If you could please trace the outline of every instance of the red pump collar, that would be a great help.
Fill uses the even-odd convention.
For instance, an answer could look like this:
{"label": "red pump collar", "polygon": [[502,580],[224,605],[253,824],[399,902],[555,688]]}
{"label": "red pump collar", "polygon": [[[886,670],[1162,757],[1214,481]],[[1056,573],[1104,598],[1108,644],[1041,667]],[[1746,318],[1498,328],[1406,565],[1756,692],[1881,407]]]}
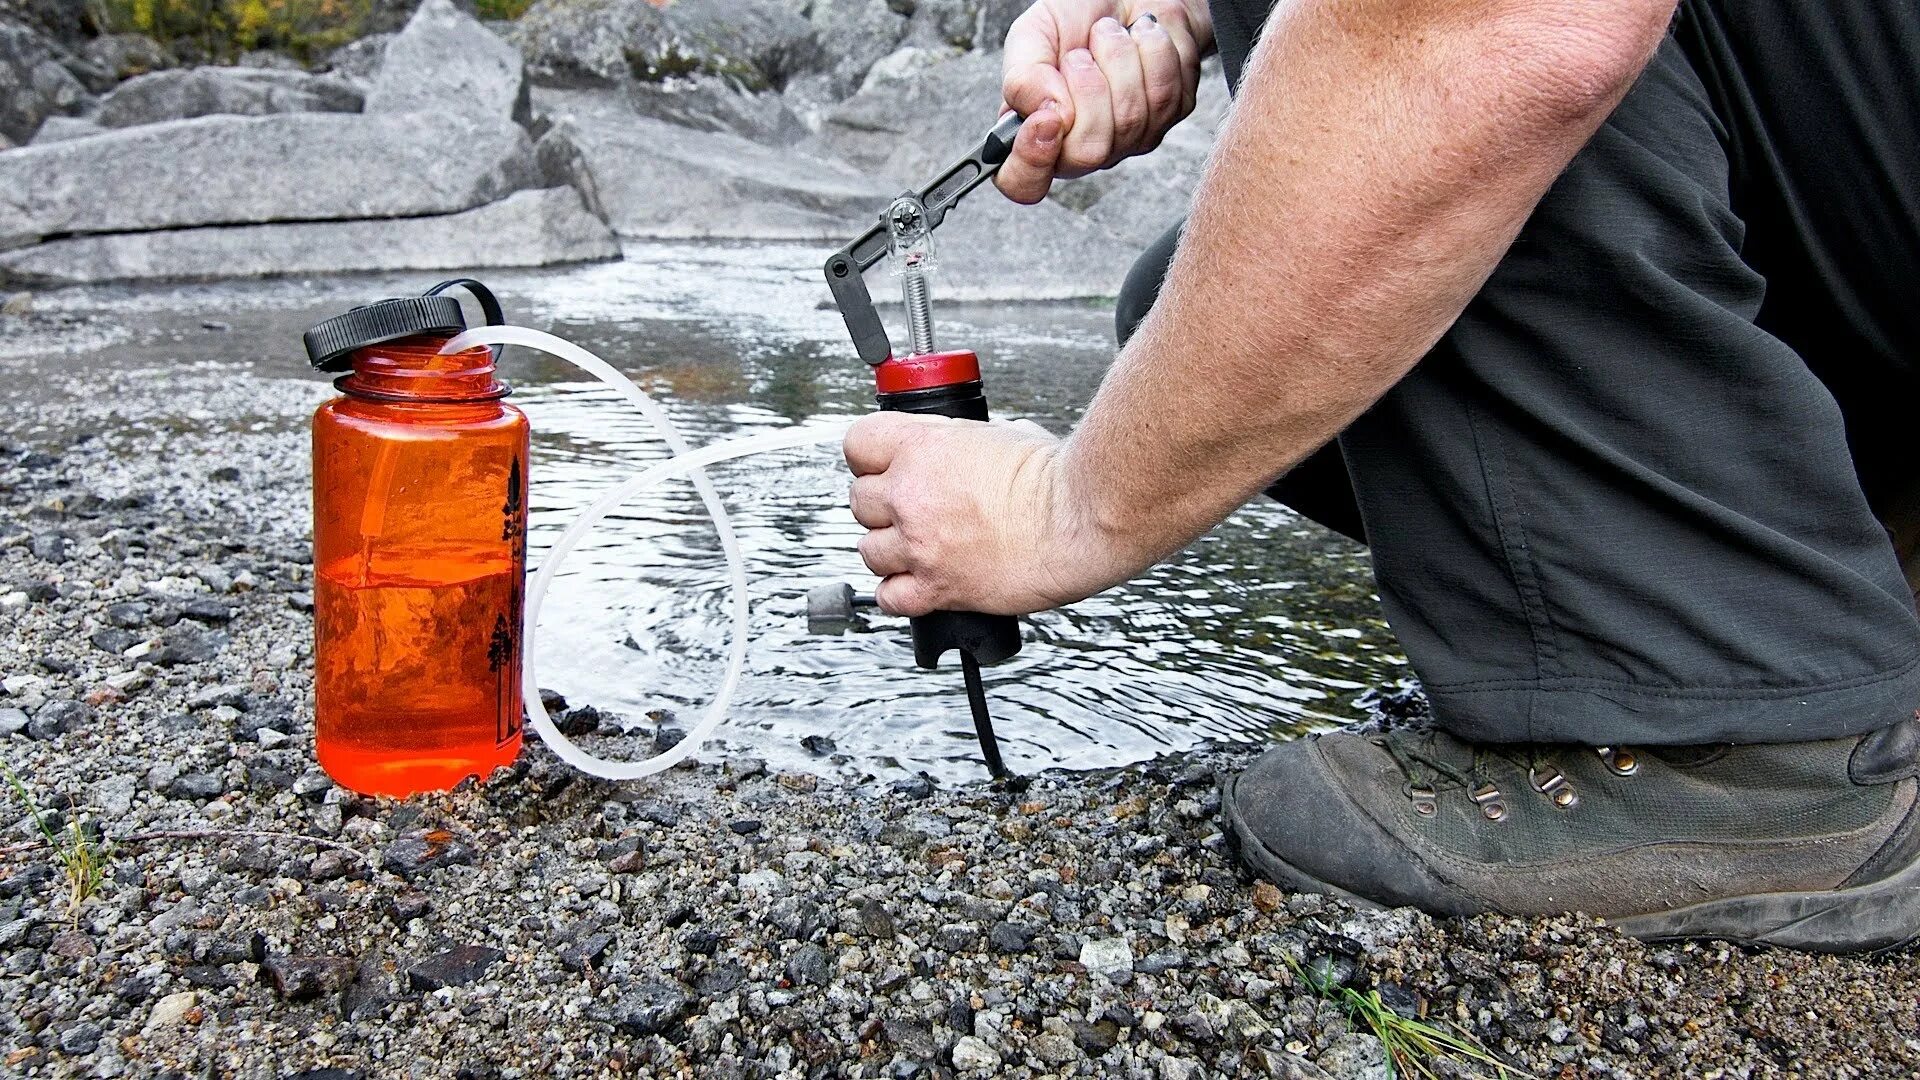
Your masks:
{"label": "red pump collar", "polygon": [[981,375],[977,355],[970,350],[953,350],[905,357],[891,357],[874,368],[878,392],[887,394],[939,388],[963,383],[980,381]]}

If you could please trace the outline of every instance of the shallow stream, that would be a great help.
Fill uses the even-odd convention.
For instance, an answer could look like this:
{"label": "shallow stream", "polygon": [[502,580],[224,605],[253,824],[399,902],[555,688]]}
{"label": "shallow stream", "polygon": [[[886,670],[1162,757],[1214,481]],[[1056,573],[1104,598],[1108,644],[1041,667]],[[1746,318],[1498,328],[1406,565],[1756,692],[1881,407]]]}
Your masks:
{"label": "shallow stream", "polygon": [[[1007,762],[1017,771],[1120,764],[1210,740],[1261,740],[1345,722],[1361,714],[1352,701],[1365,687],[1396,680],[1406,671],[1378,611],[1364,550],[1262,499],[1144,578],[1074,606],[1026,619],[1023,653],[985,675]],[[778,767],[896,776],[921,770],[945,782],[983,775],[955,664],[931,673],[914,668],[904,621],[877,616],[841,636],[809,635],[803,594],[814,585],[845,580],[864,593],[874,585],[854,550],[860,530],[845,507],[848,477],[836,452],[821,448],[727,463],[713,470],[748,555],[754,617],[749,669],[722,740]],[[550,331],[599,353],[661,398],[693,444],[807,420],[846,419],[871,409],[872,382],[825,299],[814,248],[636,244],[622,263],[482,275],[503,297],[511,321]],[[690,486],[677,482],[636,500],[581,547],[550,595],[536,654],[542,684],[634,723],[634,737],[596,741],[644,754],[659,709],[691,720],[720,674],[726,631],[720,552]],[[221,284],[61,290],[36,297],[36,310],[94,317],[56,366],[70,376],[92,368],[147,371],[161,385],[182,362],[262,379],[307,378],[297,336],[309,324],[358,302],[420,289],[437,279],[431,273]],[[558,361],[510,350],[502,366],[534,428],[531,559],[599,492],[664,454],[638,415]],[[1072,425],[1112,355],[1112,308],[1093,304],[938,305],[939,344],[978,350],[996,416],[1030,418],[1057,432]],[[175,423],[233,423],[227,402],[182,402]]]}

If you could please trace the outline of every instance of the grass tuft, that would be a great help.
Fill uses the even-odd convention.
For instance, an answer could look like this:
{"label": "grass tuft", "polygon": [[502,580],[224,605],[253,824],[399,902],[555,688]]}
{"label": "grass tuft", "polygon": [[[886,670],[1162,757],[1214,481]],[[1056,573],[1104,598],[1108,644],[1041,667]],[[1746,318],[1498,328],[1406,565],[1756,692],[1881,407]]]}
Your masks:
{"label": "grass tuft", "polygon": [[56,864],[62,869],[68,889],[68,916],[77,923],[80,910],[85,901],[98,893],[104,882],[107,864],[111,856],[111,842],[96,842],[84,829],[79,814],[70,807],[67,829],[57,833],[47,825],[44,814],[31,794],[11,768],[0,762],[0,771],[33,818],[49,848],[53,850]]}
{"label": "grass tuft", "polygon": [[1403,1016],[1384,1004],[1377,989],[1362,993],[1349,987],[1335,985],[1330,977],[1311,974],[1289,953],[1282,953],[1290,968],[1315,995],[1340,1005],[1352,1021],[1362,1024],[1380,1041],[1388,1056],[1389,1076],[1414,1080],[1440,1080],[1432,1064],[1442,1060],[1464,1066],[1490,1068],[1493,1076],[1505,1080],[1508,1076],[1536,1080],[1533,1075],[1501,1061],[1469,1034],[1457,1028],[1449,1030],[1423,1020]]}

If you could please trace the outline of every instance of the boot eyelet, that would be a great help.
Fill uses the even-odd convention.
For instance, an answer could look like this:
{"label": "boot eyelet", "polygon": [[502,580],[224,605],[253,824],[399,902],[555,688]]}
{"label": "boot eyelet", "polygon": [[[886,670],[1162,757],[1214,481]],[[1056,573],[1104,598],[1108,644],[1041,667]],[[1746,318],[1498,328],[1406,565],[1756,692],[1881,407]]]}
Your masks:
{"label": "boot eyelet", "polygon": [[1606,747],[1595,747],[1595,751],[1609,770],[1620,777],[1630,776],[1637,772],[1638,766],[1637,759],[1631,750],[1623,748]]}
{"label": "boot eyelet", "polygon": [[1406,793],[1412,802],[1415,812],[1422,816],[1433,816],[1437,811],[1437,797],[1435,791],[1430,787],[1408,785]]}
{"label": "boot eyelet", "polygon": [[1503,820],[1508,814],[1500,791],[1493,784],[1489,783],[1474,791],[1470,797],[1474,802],[1480,806],[1483,814],[1488,820],[1497,822]]}
{"label": "boot eyelet", "polygon": [[1537,766],[1529,769],[1529,781],[1535,790],[1547,796],[1556,808],[1569,809],[1578,803],[1578,796],[1563,774],[1556,768],[1549,767],[1551,773]]}

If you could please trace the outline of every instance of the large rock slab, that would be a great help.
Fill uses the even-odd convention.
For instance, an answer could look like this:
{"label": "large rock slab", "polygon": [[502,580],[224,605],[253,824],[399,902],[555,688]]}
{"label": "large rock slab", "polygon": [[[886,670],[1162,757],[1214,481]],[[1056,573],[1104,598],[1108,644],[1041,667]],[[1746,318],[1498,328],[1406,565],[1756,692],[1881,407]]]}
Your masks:
{"label": "large rock slab", "polygon": [[61,62],[67,55],[48,37],[20,24],[0,21],[0,139],[22,144],[31,138],[48,115],[78,113],[93,101],[84,84]]}
{"label": "large rock slab", "polygon": [[549,178],[566,178],[582,191],[588,202],[622,237],[837,241],[849,238],[887,202],[891,191],[845,166],[761,145],[731,134],[694,130],[639,115],[600,114],[556,116],[538,151]]}
{"label": "large rock slab", "polygon": [[524,124],[530,121],[527,72],[519,50],[504,41],[448,0],[425,0],[401,32],[390,41],[366,99],[366,112],[377,113],[428,110],[468,111],[484,117],[502,117]]}
{"label": "large rock slab", "polygon": [[122,128],[210,115],[265,115],[300,112],[358,112],[362,106],[362,93],[345,79],[277,69],[208,66],[196,68],[158,71],[128,79],[103,98],[94,120],[104,127]]}
{"label": "large rock slab", "polygon": [[118,232],[211,225],[397,217],[458,212],[499,199],[537,179],[527,132],[507,119],[485,121],[461,114],[433,113],[358,114],[312,113],[255,117],[213,116],[119,130],[99,136],[0,153],[0,250],[30,244],[48,236]]}
{"label": "large rock slab", "polygon": [[604,224],[583,207],[579,194],[568,187],[520,192],[498,202],[456,214],[395,219],[203,228],[71,238],[0,253],[0,282],[44,285],[136,280],[248,277],[367,270],[454,270],[509,266],[537,266],[614,258],[619,254],[618,244]]}
{"label": "large rock slab", "polygon": [[661,8],[646,0],[540,0],[517,21],[511,34],[536,75],[551,81],[617,82],[629,78],[652,81],[698,74],[720,76],[748,90],[780,89],[795,75],[823,69],[826,55],[812,25],[782,0],[686,0]]}

